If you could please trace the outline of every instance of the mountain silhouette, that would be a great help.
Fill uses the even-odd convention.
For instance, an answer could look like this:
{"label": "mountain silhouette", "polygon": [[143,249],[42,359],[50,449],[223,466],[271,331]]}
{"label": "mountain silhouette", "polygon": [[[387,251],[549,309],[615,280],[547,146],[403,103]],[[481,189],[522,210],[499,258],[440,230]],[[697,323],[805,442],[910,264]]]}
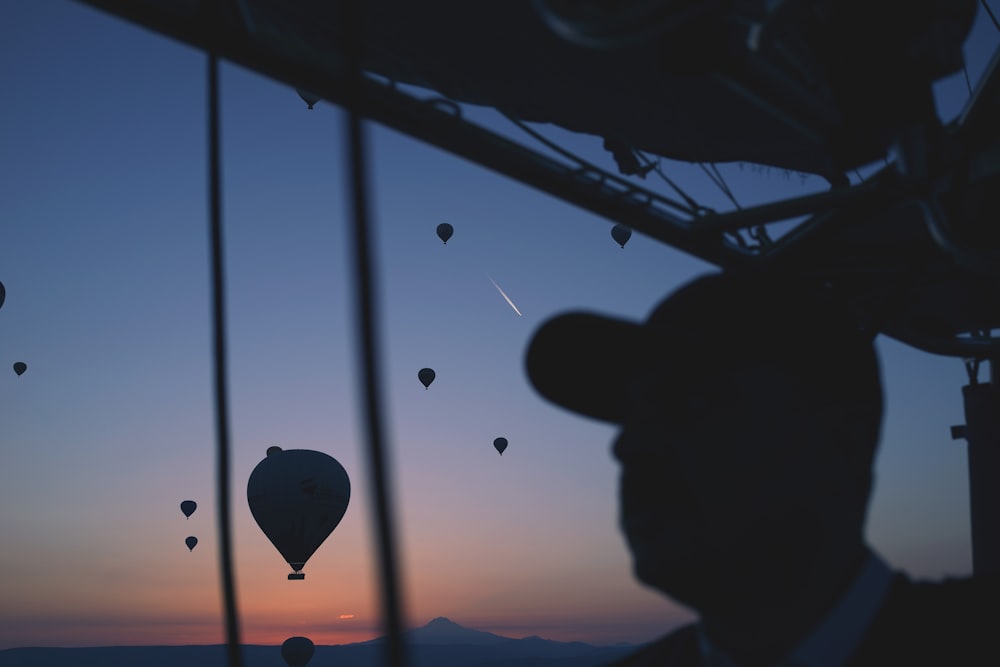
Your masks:
{"label": "mountain silhouette", "polygon": [[406,632],[406,641],[415,644],[455,644],[485,646],[511,641],[513,639],[491,633],[467,628],[457,624],[445,617],[438,617],[421,627]]}
{"label": "mountain silhouette", "polygon": [[[534,636],[517,639],[464,627],[444,617],[437,617],[425,625],[405,632],[410,667],[598,667],[634,650],[635,646],[597,646],[579,642],[558,642]],[[220,645],[196,646],[135,646],[64,648],[37,647],[0,650],[0,667],[134,667],[222,667],[226,664],[224,647]],[[308,667],[383,667],[385,656],[385,637],[358,643],[328,646],[318,645]],[[284,665],[278,646],[242,645],[244,667],[272,667]]]}

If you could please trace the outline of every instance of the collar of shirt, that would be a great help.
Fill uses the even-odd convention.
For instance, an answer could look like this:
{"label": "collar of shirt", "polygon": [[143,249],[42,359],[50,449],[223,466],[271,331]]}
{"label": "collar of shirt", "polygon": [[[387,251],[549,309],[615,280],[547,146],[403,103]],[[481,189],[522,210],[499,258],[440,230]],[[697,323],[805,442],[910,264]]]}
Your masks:
{"label": "collar of shirt", "polygon": [[[883,560],[873,552],[869,552],[868,559],[854,581],[820,623],[793,649],[783,658],[776,662],[774,667],[843,667],[859,644],[882,604],[892,581],[893,572]],[[702,664],[706,667],[739,667],[738,663],[721,649],[711,644],[703,628],[698,626],[698,638]]]}

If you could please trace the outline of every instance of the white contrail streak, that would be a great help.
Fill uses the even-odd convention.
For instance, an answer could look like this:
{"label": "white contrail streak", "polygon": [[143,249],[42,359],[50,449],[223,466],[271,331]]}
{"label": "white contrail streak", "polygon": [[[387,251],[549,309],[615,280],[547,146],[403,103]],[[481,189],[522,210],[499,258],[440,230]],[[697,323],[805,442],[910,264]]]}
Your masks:
{"label": "white contrail streak", "polygon": [[511,307],[517,314],[518,316],[522,316],[522,314],[512,301],[502,289],[492,278],[493,277],[488,276],[490,281],[504,299]]}

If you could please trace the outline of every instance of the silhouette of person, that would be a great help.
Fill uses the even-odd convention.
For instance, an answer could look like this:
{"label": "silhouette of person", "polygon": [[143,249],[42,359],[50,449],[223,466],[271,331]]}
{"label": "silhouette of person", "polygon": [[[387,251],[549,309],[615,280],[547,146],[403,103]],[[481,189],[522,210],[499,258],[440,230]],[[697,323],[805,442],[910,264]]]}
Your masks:
{"label": "silhouette of person", "polygon": [[620,522],[638,579],[695,611],[699,618],[615,664],[723,667],[855,667],[865,665],[1000,665],[1000,655],[991,633],[1000,628],[997,580],[975,578],[919,583],[892,569],[865,542],[863,531],[882,416],[882,389],[872,334],[832,291],[796,278],[752,273],[708,275],[695,280],[665,299],[642,324],[585,313],[562,314],[543,324],[532,338],[525,361],[529,379],[542,396],[577,413],[621,425],[612,451],[620,466]]}

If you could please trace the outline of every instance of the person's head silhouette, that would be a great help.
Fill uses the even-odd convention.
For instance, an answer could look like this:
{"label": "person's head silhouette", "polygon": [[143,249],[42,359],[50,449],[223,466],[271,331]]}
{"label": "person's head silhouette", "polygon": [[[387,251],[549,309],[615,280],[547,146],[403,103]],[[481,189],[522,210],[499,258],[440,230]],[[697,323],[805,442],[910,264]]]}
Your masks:
{"label": "person's head silhouette", "polygon": [[828,289],[789,278],[758,274],[714,274],[693,281],[664,300],[642,324],[582,313],[557,316],[537,330],[525,358],[528,376],[541,395],[575,412],[621,425],[613,453],[621,465],[620,517],[637,578],[698,611],[708,638],[749,663],[781,657],[788,649],[788,640],[808,634],[864,569],[869,555],[862,533],[882,412],[881,382],[871,335]]}

